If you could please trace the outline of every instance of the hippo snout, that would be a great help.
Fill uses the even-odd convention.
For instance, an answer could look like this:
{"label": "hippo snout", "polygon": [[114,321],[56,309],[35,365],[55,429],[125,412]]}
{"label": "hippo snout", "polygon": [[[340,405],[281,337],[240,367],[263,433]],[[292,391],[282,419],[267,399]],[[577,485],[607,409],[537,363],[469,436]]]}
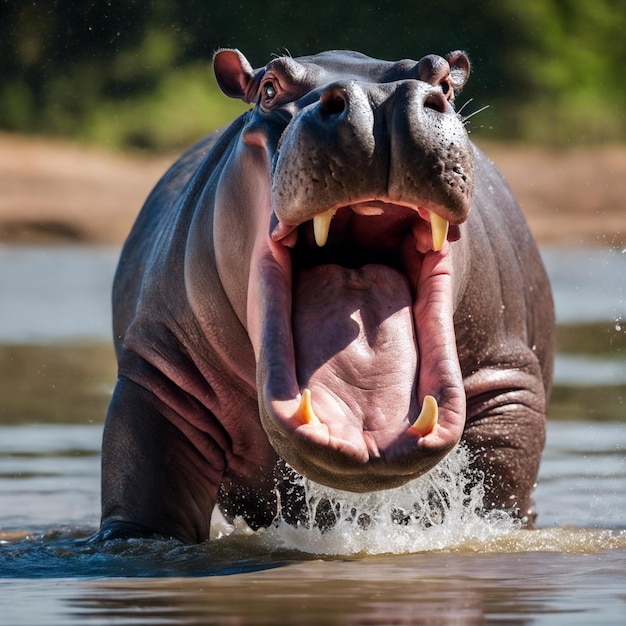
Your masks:
{"label": "hippo snout", "polygon": [[323,89],[317,102],[306,107],[294,117],[283,135],[274,163],[272,185],[272,205],[277,218],[285,225],[296,226],[323,212],[335,211],[340,207],[373,200],[382,200],[415,208],[426,207],[453,224],[462,223],[468,217],[473,191],[473,160],[471,147],[464,126],[440,88],[421,81],[404,80],[388,83],[334,82]]}
{"label": "hippo snout", "polygon": [[[344,84],[336,83],[325,88],[320,96],[318,107],[322,121],[328,121],[350,111],[350,102],[351,92],[356,89],[355,83]],[[420,107],[432,109],[442,114],[447,113],[454,113],[453,109],[446,98],[441,88],[419,83],[413,81],[409,84],[417,88],[417,94],[410,114],[418,112]],[[378,108],[384,100],[396,94],[396,90],[380,89],[380,85],[376,85],[376,89],[363,90],[369,95],[373,97],[367,98],[373,108]],[[382,98],[375,100],[374,91],[379,91]]]}

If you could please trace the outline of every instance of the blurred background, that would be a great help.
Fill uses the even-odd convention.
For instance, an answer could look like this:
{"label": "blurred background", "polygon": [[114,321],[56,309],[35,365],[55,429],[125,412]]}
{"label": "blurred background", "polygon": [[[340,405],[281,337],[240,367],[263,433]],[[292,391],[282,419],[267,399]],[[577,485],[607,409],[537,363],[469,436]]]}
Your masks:
{"label": "blurred background", "polygon": [[428,53],[465,49],[473,62],[473,75],[458,104],[471,100],[464,113],[488,106],[470,125],[473,133],[495,139],[567,145],[626,139],[626,36],[626,3],[622,0],[503,0],[467,1],[346,0],[329,2],[309,0],[248,0],[213,2],[198,0],[72,0],[4,0],[0,4],[0,128],[19,132],[61,135],[113,147],[137,147],[164,150],[185,145],[233,117],[233,106],[219,94],[210,67],[213,52],[220,47],[238,47],[256,68],[265,64],[272,54],[290,53],[293,57],[334,48],[354,49],[383,59],[419,58]]}

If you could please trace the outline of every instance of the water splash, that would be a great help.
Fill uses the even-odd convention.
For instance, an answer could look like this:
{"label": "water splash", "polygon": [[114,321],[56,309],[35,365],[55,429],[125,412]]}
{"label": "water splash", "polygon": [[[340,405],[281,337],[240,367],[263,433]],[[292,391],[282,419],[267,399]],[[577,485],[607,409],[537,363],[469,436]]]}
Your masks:
{"label": "water splash", "polygon": [[[482,482],[472,475],[469,466],[469,453],[460,445],[430,472],[400,488],[363,494],[339,491],[321,486],[301,477],[297,477],[295,486],[303,488],[309,520],[324,520],[321,524],[301,523],[295,526],[279,518],[272,527],[255,533],[268,550],[285,549],[323,556],[359,556],[379,554],[400,554],[442,550],[452,550],[470,542],[486,543],[518,531],[522,523],[503,510],[486,512],[483,507],[484,488]],[[214,537],[247,532],[237,519],[234,526],[222,526]]]}
{"label": "water splash", "polygon": [[87,540],[95,528],[61,528],[44,531],[0,531],[0,578],[63,578],[220,576],[265,570],[314,559],[333,560],[365,559],[384,554],[401,555],[421,553],[509,554],[523,552],[548,552],[578,554],[595,554],[615,550],[626,551],[626,530],[561,527],[529,531],[523,530],[519,521],[503,511],[485,512],[483,505],[484,487],[470,472],[469,453],[460,446],[429,473],[399,489],[366,494],[356,494],[328,489],[301,478],[293,483],[293,488],[302,491],[309,518],[322,523],[292,525],[280,517],[270,528],[254,532],[240,519],[232,525],[217,519],[212,530],[213,540],[197,545],[189,545],[173,540],[142,539],[116,540],[101,545]]}

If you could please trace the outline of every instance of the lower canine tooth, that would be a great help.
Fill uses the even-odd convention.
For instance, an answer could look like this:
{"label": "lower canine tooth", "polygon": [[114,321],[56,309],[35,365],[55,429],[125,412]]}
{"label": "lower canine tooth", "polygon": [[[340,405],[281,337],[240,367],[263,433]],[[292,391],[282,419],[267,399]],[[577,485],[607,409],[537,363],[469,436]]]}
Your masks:
{"label": "lower canine tooth", "polygon": [[307,388],[302,391],[300,404],[293,417],[298,419],[302,424],[317,425],[321,423],[319,419],[315,414],[312,407],[310,389]]}
{"label": "lower canine tooth", "polygon": [[429,213],[431,224],[433,251],[439,251],[443,246],[447,237],[449,224],[448,221],[433,212]]}
{"label": "lower canine tooth", "polygon": [[316,215],[313,219],[313,225],[315,240],[318,247],[322,247],[326,244],[328,236],[331,221],[335,213],[335,209],[331,209],[323,213]]}
{"label": "lower canine tooth", "polygon": [[438,421],[438,404],[433,396],[428,395],[424,397],[422,409],[416,421],[410,428],[415,429],[419,435],[423,437],[432,432]]}

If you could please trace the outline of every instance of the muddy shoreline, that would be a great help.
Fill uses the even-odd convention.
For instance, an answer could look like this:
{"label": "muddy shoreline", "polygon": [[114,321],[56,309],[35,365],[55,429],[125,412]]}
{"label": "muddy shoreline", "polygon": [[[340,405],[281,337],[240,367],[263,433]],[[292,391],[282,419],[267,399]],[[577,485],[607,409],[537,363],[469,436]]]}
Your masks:
{"label": "muddy shoreline", "polygon": [[[177,155],[151,156],[132,153],[121,154],[62,141],[0,133],[0,241],[6,243],[41,243],[118,244],[124,240],[147,194]],[[480,147],[487,153],[503,173],[521,204],[532,231],[540,244],[562,246],[626,246],[626,146],[598,146],[561,150],[539,147],[479,142]]]}

